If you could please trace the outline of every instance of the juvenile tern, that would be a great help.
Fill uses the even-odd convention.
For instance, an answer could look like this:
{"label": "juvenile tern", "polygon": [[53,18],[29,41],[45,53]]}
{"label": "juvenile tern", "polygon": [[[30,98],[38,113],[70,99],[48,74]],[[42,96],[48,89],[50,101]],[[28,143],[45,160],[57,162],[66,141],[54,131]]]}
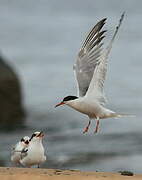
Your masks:
{"label": "juvenile tern", "polygon": [[63,99],[64,100],[55,106],[56,107],[57,107],[61,105],[67,105],[76,110],[84,114],[88,115],[89,119],[89,123],[88,124],[82,133],[86,133],[88,130],[92,119],[96,119],[96,127],[94,132],[96,133],[98,130],[99,124],[99,120],[102,119],[116,117],[122,117],[126,115],[121,114],[117,114],[117,113],[104,107],[106,100],[104,93],[104,84],[106,76],[108,60],[108,56],[117,33],[122,23],[124,17],[124,13],[123,13],[120,18],[119,23],[110,42],[107,47],[103,49],[103,41],[106,30],[102,30],[103,27],[106,21],[106,18],[103,19],[96,24],[93,28],[88,35],[81,48],[78,54],[78,56],[75,64],[74,67],[73,65],[76,76],[78,91],[78,96],[80,97],[72,96],[68,96]]}
{"label": "juvenile tern", "polygon": [[42,142],[43,136],[44,136],[43,132],[34,132],[32,136],[31,135],[30,143],[28,147],[29,148],[25,148],[22,154],[22,158],[21,158],[20,162],[23,166],[30,167],[34,165],[38,165],[38,168],[40,164],[46,161],[46,157],[44,153],[44,148]]}
{"label": "juvenile tern", "polygon": [[23,149],[28,147],[30,138],[27,136],[26,136],[22,138],[13,148],[11,152],[11,161],[15,164],[17,165],[21,163],[19,162],[21,158],[21,153],[23,150]]}

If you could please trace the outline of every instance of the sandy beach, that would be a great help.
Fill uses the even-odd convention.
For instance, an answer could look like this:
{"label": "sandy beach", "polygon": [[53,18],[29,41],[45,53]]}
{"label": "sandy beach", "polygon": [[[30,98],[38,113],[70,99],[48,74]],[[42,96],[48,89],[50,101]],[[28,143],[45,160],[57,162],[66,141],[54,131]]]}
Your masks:
{"label": "sandy beach", "polygon": [[24,180],[28,179],[33,180],[95,180],[93,179],[98,180],[131,180],[129,179],[136,180],[140,180],[142,179],[142,175],[125,176],[120,174],[120,173],[99,172],[83,172],[75,170],[65,170],[51,169],[47,169],[23,168],[17,168],[1,167],[0,170],[0,179],[5,180]]}

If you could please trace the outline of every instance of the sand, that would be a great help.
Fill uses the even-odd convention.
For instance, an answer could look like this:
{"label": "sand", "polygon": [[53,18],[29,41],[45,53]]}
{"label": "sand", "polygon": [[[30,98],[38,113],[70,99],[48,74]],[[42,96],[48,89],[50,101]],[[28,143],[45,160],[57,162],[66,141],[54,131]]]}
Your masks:
{"label": "sand", "polygon": [[97,172],[84,172],[73,170],[65,170],[49,169],[45,169],[27,168],[15,168],[1,167],[0,170],[0,180],[142,180],[142,175],[125,176],[120,174],[121,173],[115,173]]}

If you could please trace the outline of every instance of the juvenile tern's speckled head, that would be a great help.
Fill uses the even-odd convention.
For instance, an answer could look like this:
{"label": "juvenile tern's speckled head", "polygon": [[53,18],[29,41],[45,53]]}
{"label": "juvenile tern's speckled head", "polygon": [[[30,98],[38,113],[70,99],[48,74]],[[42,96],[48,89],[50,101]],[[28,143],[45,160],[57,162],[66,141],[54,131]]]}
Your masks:
{"label": "juvenile tern's speckled head", "polygon": [[21,142],[23,145],[25,147],[29,145],[30,139],[28,136],[26,136],[22,138],[21,141]]}

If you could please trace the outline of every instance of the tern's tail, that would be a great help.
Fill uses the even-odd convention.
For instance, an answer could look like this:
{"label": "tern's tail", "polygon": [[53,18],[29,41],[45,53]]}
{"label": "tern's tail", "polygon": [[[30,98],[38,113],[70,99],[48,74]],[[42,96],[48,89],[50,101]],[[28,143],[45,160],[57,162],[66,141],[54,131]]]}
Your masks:
{"label": "tern's tail", "polygon": [[135,117],[135,115],[127,114],[120,114],[114,113],[110,116],[115,118],[128,117]]}
{"label": "tern's tail", "polygon": [[104,114],[104,118],[103,116],[102,119],[107,118],[115,118],[128,117],[137,117],[135,115],[129,114],[117,113],[109,109],[105,108],[103,110]]}

